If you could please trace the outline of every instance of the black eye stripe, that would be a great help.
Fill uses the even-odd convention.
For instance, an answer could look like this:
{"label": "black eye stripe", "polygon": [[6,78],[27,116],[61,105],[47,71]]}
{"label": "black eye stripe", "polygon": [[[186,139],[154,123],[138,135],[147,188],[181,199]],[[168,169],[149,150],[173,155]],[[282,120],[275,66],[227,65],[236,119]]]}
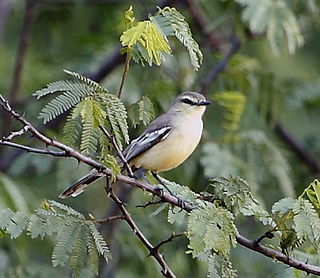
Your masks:
{"label": "black eye stripe", "polygon": [[184,103],[191,105],[197,105],[197,103],[196,103],[190,99],[188,98],[183,98],[181,101]]}

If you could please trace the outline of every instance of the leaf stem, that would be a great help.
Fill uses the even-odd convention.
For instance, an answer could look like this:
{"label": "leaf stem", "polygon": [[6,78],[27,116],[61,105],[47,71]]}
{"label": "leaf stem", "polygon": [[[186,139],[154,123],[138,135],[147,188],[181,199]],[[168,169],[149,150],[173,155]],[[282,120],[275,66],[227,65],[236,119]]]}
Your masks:
{"label": "leaf stem", "polygon": [[125,78],[127,73],[129,69],[129,66],[132,55],[132,49],[128,48],[128,49],[125,62],[124,69],[122,76],[122,77],[119,89],[119,90],[117,95],[120,99],[122,91],[124,83]]}

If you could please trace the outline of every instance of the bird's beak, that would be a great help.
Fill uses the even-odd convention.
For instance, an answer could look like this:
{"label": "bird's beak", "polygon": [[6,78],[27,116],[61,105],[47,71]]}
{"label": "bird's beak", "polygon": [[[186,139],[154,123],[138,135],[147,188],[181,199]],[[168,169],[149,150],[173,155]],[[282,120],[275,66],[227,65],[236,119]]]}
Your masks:
{"label": "bird's beak", "polygon": [[203,100],[197,103],[199,104],[196,105],[201,106],[206,106],[211,104],[211,102],[206,100]]}

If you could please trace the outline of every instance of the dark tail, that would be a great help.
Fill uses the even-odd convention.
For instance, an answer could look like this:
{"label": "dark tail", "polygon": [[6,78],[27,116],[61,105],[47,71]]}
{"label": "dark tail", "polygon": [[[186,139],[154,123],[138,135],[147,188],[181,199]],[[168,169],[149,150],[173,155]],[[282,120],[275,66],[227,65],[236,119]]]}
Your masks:
{"label": "dark tail", "polygon": [[67,189],[59,195],[59,199],[60,198],[64,199],[70,197],[75,197],[79,195],[80,194],[95,181],[99,179],[104,176],[104,174],[97,171],[98,170],[93,169],[93,170],[89,172],[86,176],[83,177],[74,184]]}

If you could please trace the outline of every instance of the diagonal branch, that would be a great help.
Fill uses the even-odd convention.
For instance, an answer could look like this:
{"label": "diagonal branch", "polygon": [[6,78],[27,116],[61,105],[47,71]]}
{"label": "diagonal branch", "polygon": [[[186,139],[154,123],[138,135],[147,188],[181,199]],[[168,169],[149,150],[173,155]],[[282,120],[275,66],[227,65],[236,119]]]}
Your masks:
{"label": "diagonal branch", "polygon": [[[46,145],[55,147],[65,152],[66,156],[74,158],[102,172],[108,176],[111,176],[112,171],[95,160],[76,151],[70,147],[48,137],[41,133],[35,128],[23,117],[13,110],[5,99],[0,94],[0,106],[14,118],[25,126],[29,126],[29,131],[38,139],[46,144]],[[314,274],[320,276],[320,267],[309,264],[287,256],[285,254],[262,245],[258,243],[254,240],[250,240],[238,233],[236,239],[239,244],[247,248],[271,258],[282,262],[287,265],[306,272],[309,274]],[[149,192],[161,198],[163,202],[169,203],[172,205],[177,206],[186,211],[189,212],[197,208],[187,203],[182,204],[180,200],[176,197],[160,191],[156,188],[148,184],[146,184],[134,178],[122,175],[118,175],[116,180]],[[116,201],[122,204],[122,213],[124,208],[124,207],[120,200]]]}
{"label": "diagonal branch", "polygon": [[160,246],[154,247],[141,231],[130,215],[128,211],[126,209],[122,201],[116,196],[112,190],[107,192],[109,193],[108,194],[112,200],[116,203],[119,208],[120,209],[125,221],[126,221],[131,228],[134,233],[148,250],[150,255],[154,257],[158,262],[162,268],[162,273],[165,277],[172,278],[176,278],[175,274],[173,272],[165,261],[163,257],[158,250]]}
{"label": "diagonal branch", "polygon": [[231,46],[229,50],[225,55],[220,62],[213,66],[212,68],[206,76],[201,83],[199,91],[200,92],[205,95],[208,93],[208,90],[213,81],[215,81],[218,77],[225,69],[227,66],[230,59],[236,54],[240,47],[240,42],[238,38],[234,36],[230,40]]}

